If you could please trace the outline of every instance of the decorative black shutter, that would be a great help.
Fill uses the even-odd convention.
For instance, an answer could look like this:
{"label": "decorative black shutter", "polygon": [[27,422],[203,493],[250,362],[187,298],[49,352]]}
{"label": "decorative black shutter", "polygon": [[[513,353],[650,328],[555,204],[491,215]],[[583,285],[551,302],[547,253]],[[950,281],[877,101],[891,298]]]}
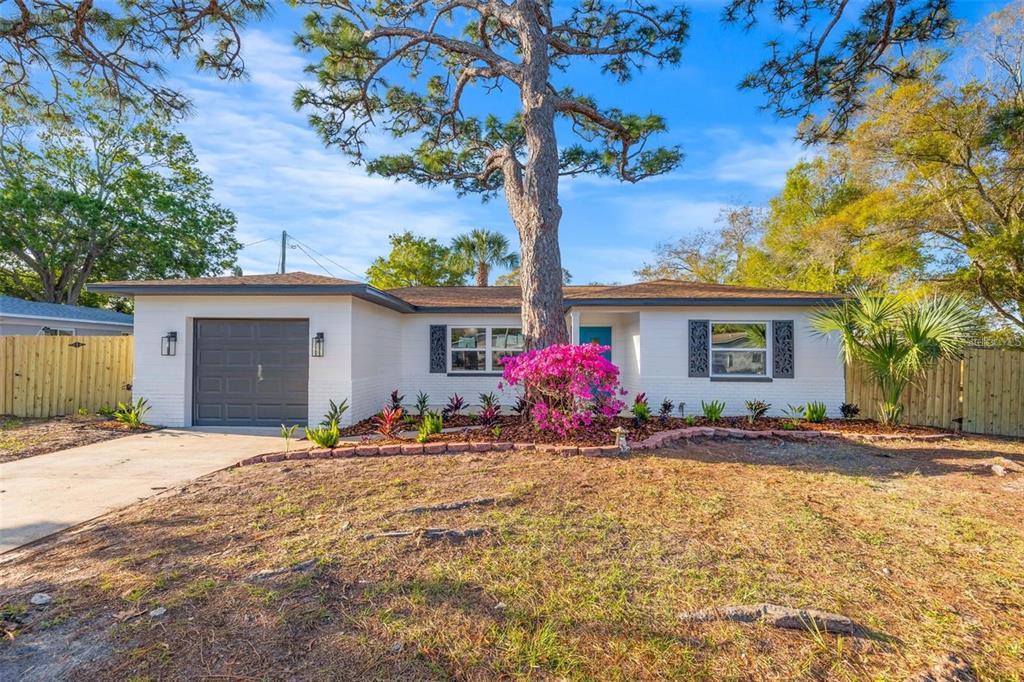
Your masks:
{"label": "decorative black shutter", "polygon": [[710,377],[710,320],[689,320],[689,345],[688,374],[689,377]]}
{"label": "decorative black shutter", "polygon": [[790,320],[773,320],[772,325],[772,342],[773,352],[772,365],[774,378],[795,378],[794,347],[794,322]]}
{"label": "decorative black shutter", "polygon": [[430,325],[429,369],[429,373],[447,373],[447,325]]}

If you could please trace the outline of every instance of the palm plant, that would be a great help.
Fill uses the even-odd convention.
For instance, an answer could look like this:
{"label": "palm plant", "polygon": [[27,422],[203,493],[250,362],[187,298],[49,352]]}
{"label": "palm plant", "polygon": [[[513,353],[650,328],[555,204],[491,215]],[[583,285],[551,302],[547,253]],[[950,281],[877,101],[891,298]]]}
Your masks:
{"label": "palm plant", "polygon": [[930,297],[914,302],[901,295],[880,295],[858,292],[854,299],[816,312],[811,319],[811,328],[821,335],[839,333],[844,357],[847,362],[859,361],[866,367],[876,382],[882,398],[878,411],[879,421],[888,425],[898,424],[903,413],[902,395],[907,386],[942,359],[959,355],[975,333],[975,321],[966,303],[958,297]]}
{"label": "palm plant", "polygon": [[471,268],[475,269],[476,286],[488,287],[490,269],[495,265],[512,269],[519,267],[519,255],[510,250],[509,240],[502,234],[484,229],[475,229],[470,232],[456,237],[452,243],[452,248],[458,258],[466,264],[467,269]]}

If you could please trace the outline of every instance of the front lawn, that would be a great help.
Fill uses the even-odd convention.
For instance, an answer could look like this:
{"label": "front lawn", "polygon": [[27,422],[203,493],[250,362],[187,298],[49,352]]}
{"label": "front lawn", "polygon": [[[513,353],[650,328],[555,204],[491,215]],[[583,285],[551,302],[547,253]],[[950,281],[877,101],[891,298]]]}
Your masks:
{"label": "front lawn", "polygon": [[[226,470],[94,522],[90,527],[7,557],[0,567],[0,601],[9,639],[0,645],[0,665],[16,679],[92,678],[109,679],[492,679],[496,677],[585,679],[726,678],[902,679],[952,652],[969,659],[983,679],[1019,679],[1024,673],[1024,489],[1024,443],[975,438],[935,443],[858,444],[842,441],[708,441],[626,458],[559,457],[539,451],[293,461]],[[851,637],[730,622],[683,623],[680,612],[760,602],[821,609],[850,617],[871,634]],[[459,540],[433,539],[427,529],[480,530],[482,534]],[[482,498],[488,501],[451,510],[412,512],[408,509]],[[45,607],[28,603],[40,591],[53,598]],[[381,537],[381,532],[416,530],[405,537]]]}

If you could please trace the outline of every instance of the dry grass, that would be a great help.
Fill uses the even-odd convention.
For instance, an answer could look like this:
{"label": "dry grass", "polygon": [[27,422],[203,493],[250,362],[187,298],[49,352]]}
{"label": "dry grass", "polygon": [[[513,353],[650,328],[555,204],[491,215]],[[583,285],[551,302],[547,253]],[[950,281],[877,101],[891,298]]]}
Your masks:
{"label": "dry grass", "polygon": [[[180,679],[218,676],[229,679],[461,679],[528,678],[901,679],[949,650],[966,656],[985,680],[1020,680],[1024,672],[1024,474],[994,477],[986,463],[998,455],[1024,463],[1024,443],[966,438],[952,443],[879,445],[713,442],[621,460],[569,458],[522,452],[297,462],[253,466],[219,473],[101,520],[91,528],[10,558],[0,569],[0,601],[15,633],[0,649],[0,664],[23,674],[49,651],[52,666],[31,673],[113,679]],[[758,601],[842,612],[876,633],[869,639],[729,623],[683,624],[680,611]],[[415,527],[488,527],[493,533],[459,543],[404,539],[359,540],[366,532]],[[478,497],[508,498],[501,505],[413,515],[392,513],[406,507]],[[245,579],[257,571],[288,566],[316,558],[316,568],[257,582]],[[42,588],[56,597],[46,609],[27,607],[28,596]],[[159,605],[168,609],[159,619],[145,614]]]}
{"label": "dry grass", "polygon": [[145,426],[137,430],[132,430],[122,424],[94,415],[80,415],[49,418],[30,418],[6,416],[0,417],[0,463],[2,463],[135,434],[154,427]]}

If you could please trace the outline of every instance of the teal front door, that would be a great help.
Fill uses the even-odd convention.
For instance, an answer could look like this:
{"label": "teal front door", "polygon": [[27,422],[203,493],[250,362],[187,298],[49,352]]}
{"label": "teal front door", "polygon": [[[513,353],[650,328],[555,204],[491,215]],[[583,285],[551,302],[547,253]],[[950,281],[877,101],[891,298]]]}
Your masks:
{"label": "teal front door", "polygon": [[[598,345],[611,347],[612,343],[612,331],[611,327],[584,327],[580,326],[580,344],[594,343]],[[611,362],[611,352],[609,351],[601,354]]]}

